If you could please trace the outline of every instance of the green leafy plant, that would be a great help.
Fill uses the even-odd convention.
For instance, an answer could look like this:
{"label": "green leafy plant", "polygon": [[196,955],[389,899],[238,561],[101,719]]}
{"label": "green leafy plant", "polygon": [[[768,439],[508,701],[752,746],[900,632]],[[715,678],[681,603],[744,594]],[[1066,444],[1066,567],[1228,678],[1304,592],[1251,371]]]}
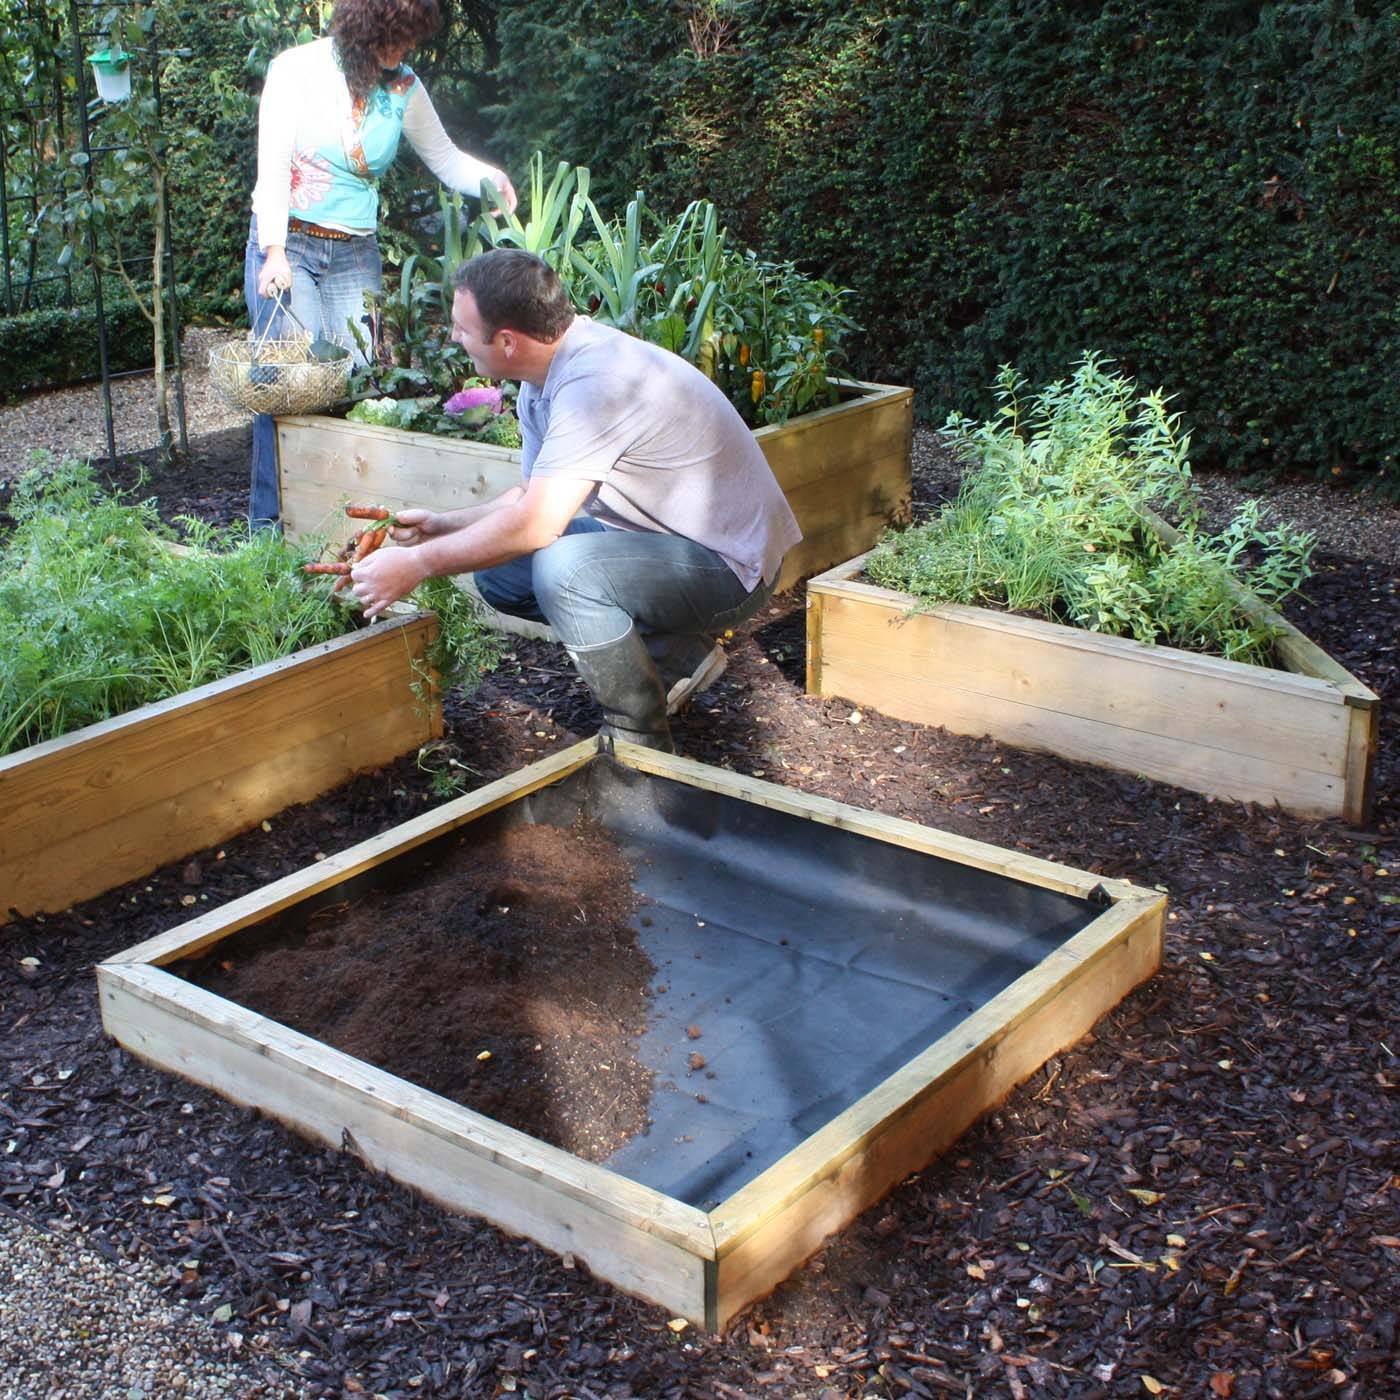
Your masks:
{"label": "green leafy plant", "polygon": [[[944,601],[998,606],[1148,643],[1160,641],[1256,664],[1267,661],[1277,632],[1243,615],[1237,603],[1241,585],[1268,604],[1299,590],[1308,575],[1314,536],[1285,526],[1265,526],[1257,502],[1246,503],[1224,530],[1212,535],[1205,530],[1188,460],[1189,440],[1161,392],[1142,394],[1101,357],[1089,353],[1070,375],[1027,399],[1025,383],[1012,367],[1003,366],[995,391],[1000,407],[995,418],[979,424],[954,413],[944,428],[972,462],[955,499],[937,518],[884,539],[867,561],[866,572],[877,583],[909,593],[926,606]],[[1165,515],[1177,524],[1170,544],[1153,519]]]}
{"label": "green leafy plant", "polygon": [[[714,204],[695,200],[669,222],[653,214],[640,190],[629,200],[620,218],[609,219],[590,197],[590,171],[561,162],[547,179],[542,155],[535,153],[520,211],[507,213],[489,187],[484,191],[485,213],[468,223],[461,195],[442,196],[441,257],[415,253],[404,258],[394,291],[368,300],[371,335],[351,326],[371,363],[351,380],[353,396],[424,400],[426,390],[450,396],[470,373],[469,359],[450,340],[451,272],[458,262],[488,248],[517,247],[541,255],[564,279],[575,302],[595,319],[681,354],[718,382],[750,425],[774,423],[838,400],[834,379],[844,361],[844,343],[859,329],[843,308],[845,293],[830,283],[804,276],[792,262],[771,262],[730,248]],[[413,414],[413,428],[495,440],[492,435],[511,432],[505,424],[481,430],[420,411]]]}
{"label": "green leafy plant", "polygon": [[[89,465],[69,461],[58,467],[37,466],[21,477],[9,507],[15,522],[0,559],[0,754],[38,743],[339,635],[360,624],[353,607],[336,604],[302,573],[305,551],[290,548],[274,535],[216,528],[195,519],[182,519],[183,540],[158,518],[153,500],[135,501],[102,490]],[[427,660],[434,671],[451,683],[473,685],[496,664],[502,640],[484,624],[476,602],[446,581],[436,581],[413,594],[412,601],[439,613],[439,637]]]}

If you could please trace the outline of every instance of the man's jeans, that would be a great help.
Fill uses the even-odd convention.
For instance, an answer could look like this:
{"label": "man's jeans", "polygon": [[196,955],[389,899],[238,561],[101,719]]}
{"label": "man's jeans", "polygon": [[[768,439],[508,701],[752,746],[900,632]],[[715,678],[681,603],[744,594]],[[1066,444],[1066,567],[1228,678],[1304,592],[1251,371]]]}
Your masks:
{"label": "man's jeans", "polygon": [[593,650],[619,642],[636,626],[641,633],[714,636],[750,616],[769,599],[771,587],[762,583],[749,592],[720,555],[686,538],[663,533],[609,529],[587,516],[574,519],[562,537],[539,552],[475,573],[475,582],[484,599],[501,612],[550,624],[570,652]]}
{"label": "man's jeans", "polygon": [[[365,292],[382,290],[382,261],[375,236],[365,235],[346,240],[330,240],[288,231],[285,250],[293,275],[290,302],[292,311],[314,335],[321,335],[351,348],[357,364],[366,363],[346,322],[362,323]],[[253,420],[252,474],[249,518],[255,528],[266,527],[280,518],[280,504],[274,417],[259,413]],[[293,318],[278,314],[276,299],[259,297],[256,284],[266,258],[259,249],[254,218],[245,252],[245,295],[254,336],[267,332],[270,338],[281,338],[302,333]]]}

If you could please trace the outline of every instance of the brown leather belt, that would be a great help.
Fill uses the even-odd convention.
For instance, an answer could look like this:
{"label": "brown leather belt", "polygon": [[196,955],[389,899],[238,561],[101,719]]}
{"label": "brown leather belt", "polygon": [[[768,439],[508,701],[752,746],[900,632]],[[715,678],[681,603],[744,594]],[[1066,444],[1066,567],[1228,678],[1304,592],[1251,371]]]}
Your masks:
{"label": "brown leather belt", "polygon": [[349,241],[356,236],[341,230],[333,229],[307,222],[295,217],[290,217],[288,221],[289,232],[295,232],[319,238],[337,241]]}

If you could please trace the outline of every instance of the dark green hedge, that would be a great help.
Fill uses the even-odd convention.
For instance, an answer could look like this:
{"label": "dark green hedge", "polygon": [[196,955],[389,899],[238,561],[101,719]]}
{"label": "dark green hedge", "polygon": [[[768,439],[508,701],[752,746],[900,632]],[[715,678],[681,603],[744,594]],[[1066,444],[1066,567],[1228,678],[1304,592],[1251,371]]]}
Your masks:
{"label": "dark green hedge", "polygon": [[1175,394],[1194,435],[1193,458],[1236,466],[1381,471],[1397,484],[1396,427],[1400,420],[1395,313],[1400,282],[1400,109],[1392,88],[1400,63],[1400,13],[1378,4],[1186,0],[1076,7],[1039,0],[815,0],[779,6],[764,0],[696,0],[683,7],[569,0],[524,0],[500,10],[501,90],[511,95],[497,113],[516,169],[532,147],[588,164],[611,195],[642,186],[670,208],[701,194],[719,201],[745,239],[852,287],[869,334],[858,364],[867,375],[915,384],[923,414],[986,413],[995,367],[1010,360],[1035,382],[1061,375],[1086,348],[1109,354],[1142,383]]}
{"label": "dark green hedge", "polygon": [[[0,381],[7,395],[30,389],[60,386],[98,377],[100,370],[96,313],[90,306],[70,309],[48,308],[0,318]],[[151,325],[134,302],[121,301],[104,306],[109,365],[112,372],[148,367],[152,360]]]}

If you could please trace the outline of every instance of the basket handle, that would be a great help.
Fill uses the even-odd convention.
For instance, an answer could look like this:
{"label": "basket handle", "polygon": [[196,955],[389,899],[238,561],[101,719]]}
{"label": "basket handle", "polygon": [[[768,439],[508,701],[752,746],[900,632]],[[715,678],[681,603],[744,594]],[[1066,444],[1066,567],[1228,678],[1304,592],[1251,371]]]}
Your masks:
{"label": "basket handle", "polygon": [[[283,297],[283,289],[279,286],[273,289],[273,299],[278,313],[288,315],[307,335],[311,335],[310,330],[292,308],[289,297],[284,304]],[[259,354],[273,327],[277,322],[277,315],[267,317],[265,326],[261,334],[257,336],[254,342],[252,354],[252,362],[256,362]]]}

